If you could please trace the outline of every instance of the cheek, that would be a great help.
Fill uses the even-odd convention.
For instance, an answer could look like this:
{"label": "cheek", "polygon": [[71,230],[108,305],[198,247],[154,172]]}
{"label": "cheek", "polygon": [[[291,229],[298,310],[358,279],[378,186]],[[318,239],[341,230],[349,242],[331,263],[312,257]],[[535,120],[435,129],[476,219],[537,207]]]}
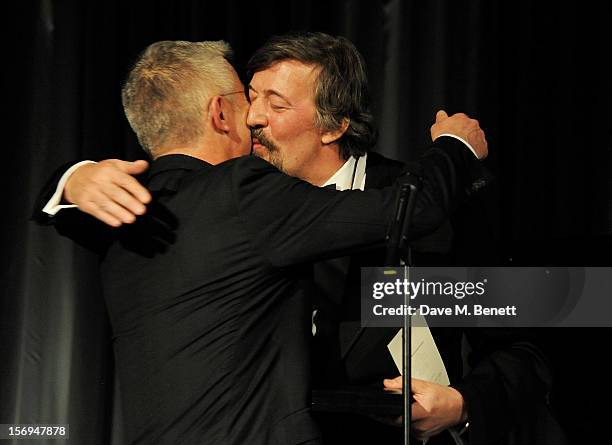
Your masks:
{"label": "cheek", "polygon": [[288,119],[283,115],[276,115],[269,118],[270,135],[275,141],[282,142],[292,139],[291,135],[295,135],[295,124],[292,119]]}
{"label": "cheek", "polygon": [[251,142],[251,133],[247,126],[245,128],[243,134],[243,139],[250,144]]}
{"label": "cheek", "polygon": [[272,135],[280,140],[290,140],[304,136],[314,131],[314,115],[311,113],[307,113],[301,110],[289,110],[282,113],[270,113],[268,117],[268,121]]}

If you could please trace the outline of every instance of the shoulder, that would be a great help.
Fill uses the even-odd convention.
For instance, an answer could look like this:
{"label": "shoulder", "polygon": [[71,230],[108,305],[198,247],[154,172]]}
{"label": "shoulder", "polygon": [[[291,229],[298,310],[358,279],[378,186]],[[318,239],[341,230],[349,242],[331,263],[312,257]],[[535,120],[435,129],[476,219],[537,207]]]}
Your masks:
{"label": "shoulder", "polygon": [[273,196],[280,194],[284,194],[288,189],[292,189],[297,185],[303,186],[307,183],[297,178],[286,175],[273,165],[266,161],[258,157],[250,155],[238,158],[219,164],[218,169],[226,171],[225,175],[231,183],[232,188],[239,198],[244,198],[248,196],[252,196],[257,197],[263,194]]}
{"label": "shoulder", "polygon": [[404,167],[405,163],[401,161],[389,158],[379,153],[375,152],[368,152],[368,168],[375,167],[382,169],[400,169]]}
{"label": "shoulder", "polygon": [[255,176],[262,176],[270,174],[281,174],[281,172],[274,166],[268,162],[254,155],[248,155],[226,161],[217,165],[217,167],[220,171],[231,172],[232,176],[236,178],[239,178]]}
{"label": "shoulder", "polygon": [[261,158],[257,156],[253,155],[246,155],[240,157],[234,158],[218,164],[218,167],[225,167],[243,169],[253,169],[257,170],[262,169],[269,169],[278,170],[273,165]]}
{"label": "shoulder", "polygon": [[266,161],[255,156],[248,155],[228,160],[213,166],[209,169],[202,170],[195,172],[190,177],[190,182],[208,184],[211,182],[219,183],[224,182],[230,182],[235,185],[245,182],[250,182],[258,178],[264,178],[275,173],[280,176],[281,172],[278,169]]}
{"label": "shoulder", "polygon": [[375,152],[369,152],[367,156],[366,173],[366,184],[368,188],[380,188],[392,184],[405,170],[405,165],[403,162],[391,159]]}

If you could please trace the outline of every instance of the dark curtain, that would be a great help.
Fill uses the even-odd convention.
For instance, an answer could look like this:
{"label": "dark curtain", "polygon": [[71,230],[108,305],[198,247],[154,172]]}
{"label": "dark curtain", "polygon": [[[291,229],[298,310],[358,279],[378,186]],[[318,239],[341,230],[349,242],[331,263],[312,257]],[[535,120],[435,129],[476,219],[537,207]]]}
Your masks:
{"label": "dark curtain", "polygon": [[[499,264],[609,265],[612,225],[612,138],[610,46],[612,16],[608,2],[409,1],[276,1],[247,3],[236,1],[68,1],[34,0],[5,6],[4,27],[14,30],[4,46],[5,169],[0,181],[5,194],[1,236],[0,357],[0,423],[70,423],[70,440],[57,443],[122,445],[116,402],[110,332],[97,280],[96,259],[82,249],[29,221],[34,200],[45,179],[63,163],[78,159],[137,158],[143,157],[122,113],[119,90],[130,64],[145,46],[157,40],[228,40],[236,51],[236,65],[242,72],[250,54],[269,36],[291,30],[317,30],[349,37],[364,55],[369,68],[373,106],[380,127],[379,152],[403,160],[414,159],[427,144],[435,112],[442,107],[450,113],[462,111],[478,118],[487,133],[491,153],[487,163],[497,180],[494,186],[456,217],[458,260],[477,265],[484,257]],[[541,336],[555,338],[551,356],[558,382],[552,398],[559,417],[577,444],[601,438],[607,371],[600,358],[601,348],[612,338],[608,329],[548,329]]]}

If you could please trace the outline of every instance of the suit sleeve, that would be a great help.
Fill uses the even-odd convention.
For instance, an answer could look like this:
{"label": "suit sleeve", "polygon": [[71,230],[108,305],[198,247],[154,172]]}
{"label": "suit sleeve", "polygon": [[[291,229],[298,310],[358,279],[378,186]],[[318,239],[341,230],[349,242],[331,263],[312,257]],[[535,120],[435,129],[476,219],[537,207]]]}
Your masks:
{"label": "suit sleeve", "polygon": [[[407,178],[403,174],[394,186],[379,190],[337,192],[332,190],[315,187],[303,181],[285,175],[263,160],[248,157],[236,162],[232,178],[235,203],[244,225],[255,245],[275,267],[283,267],[310,261],[349,254],[361,249],[382,246],[389,222],[393,216],[398,185]],[[451,138],[438,138],[417,164],[411,166],[408,173],[419,176],[422,180],[422,187],[416,204],[410,238],[429,232],[439,226],[453,210],[467,198],[475,183],[481,180],[481,164],[463,144]]]}
{"label": "suit sleeve", "polygon": [[36,199],[32,215],[32,220],[43,225],[51,223],[53,218],[49,215],[43,212],[43,208],[55,193],[58,183],[63,175],[70,167],[77,162],[70,162],[60,166],[49,178],[39,193]]}
{"label": "suit sleeve", "polygon": [[59,181],[68,168],[76,163],[76,161],[67,163],[59,167],[50,177],[41,190],[36,200],[31,219],[41,225],[52,225],[60,235],[65,236],[71,239],[87,249],[100,254],[104,253],[114,235],[113,229],[98,221],[94,218],[75,208],[65,209],[53,216],[49,215],[42,211],[44,207],[51,198],[55,192]]}

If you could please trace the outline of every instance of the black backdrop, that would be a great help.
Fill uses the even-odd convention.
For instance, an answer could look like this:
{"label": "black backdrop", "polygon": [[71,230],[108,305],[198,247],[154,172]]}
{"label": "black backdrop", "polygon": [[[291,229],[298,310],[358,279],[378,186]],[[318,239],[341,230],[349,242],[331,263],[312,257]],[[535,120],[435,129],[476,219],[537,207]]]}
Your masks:
{"label": "black backdrop", "polygon": [[[565,2],[441,1],[258,1],[250,5],[237,1],[68,1],[34,0],[5,6],[3,22],[12,33],[3,46],[5,128],[4,173],[0,178],[4,199],[1,239],[0,354],[0,423],[70,423],[71,444],[121,444],[120,430],[113,426],[113,379],[108,326],[96,280],[95,259],[79,248],[28,221],[34,199],[45,178],[61,163],[80,158],[143,157],[122,114],[119,94],[121,83],[135,55],[151,42],[165,39],[228,40],[235,49],[237,66],[242,70],[249,55],[270,35],[293,30],[319,30],[348,37],[358,46],[368,62],[374,107],[381,133],[377,150],[404,161],[416,157],[427,142],[429,127],[438,108],[475,115],[486,131],[491,153],[487,163],[497,178],[497,184],[456,218],[456,255],[462,263],[480,264],[484,261],[507,264],[611,265],[612,179],[611,70],[605,60],[610,58],[612,16],[608,2],[571,1]],[[609,369],[600,358],[612,337],[608,329],[546,329],[541,336],[554,339],[551,351],[558,384],[552,398],[557,412],[577,444],[603,437]]]}

